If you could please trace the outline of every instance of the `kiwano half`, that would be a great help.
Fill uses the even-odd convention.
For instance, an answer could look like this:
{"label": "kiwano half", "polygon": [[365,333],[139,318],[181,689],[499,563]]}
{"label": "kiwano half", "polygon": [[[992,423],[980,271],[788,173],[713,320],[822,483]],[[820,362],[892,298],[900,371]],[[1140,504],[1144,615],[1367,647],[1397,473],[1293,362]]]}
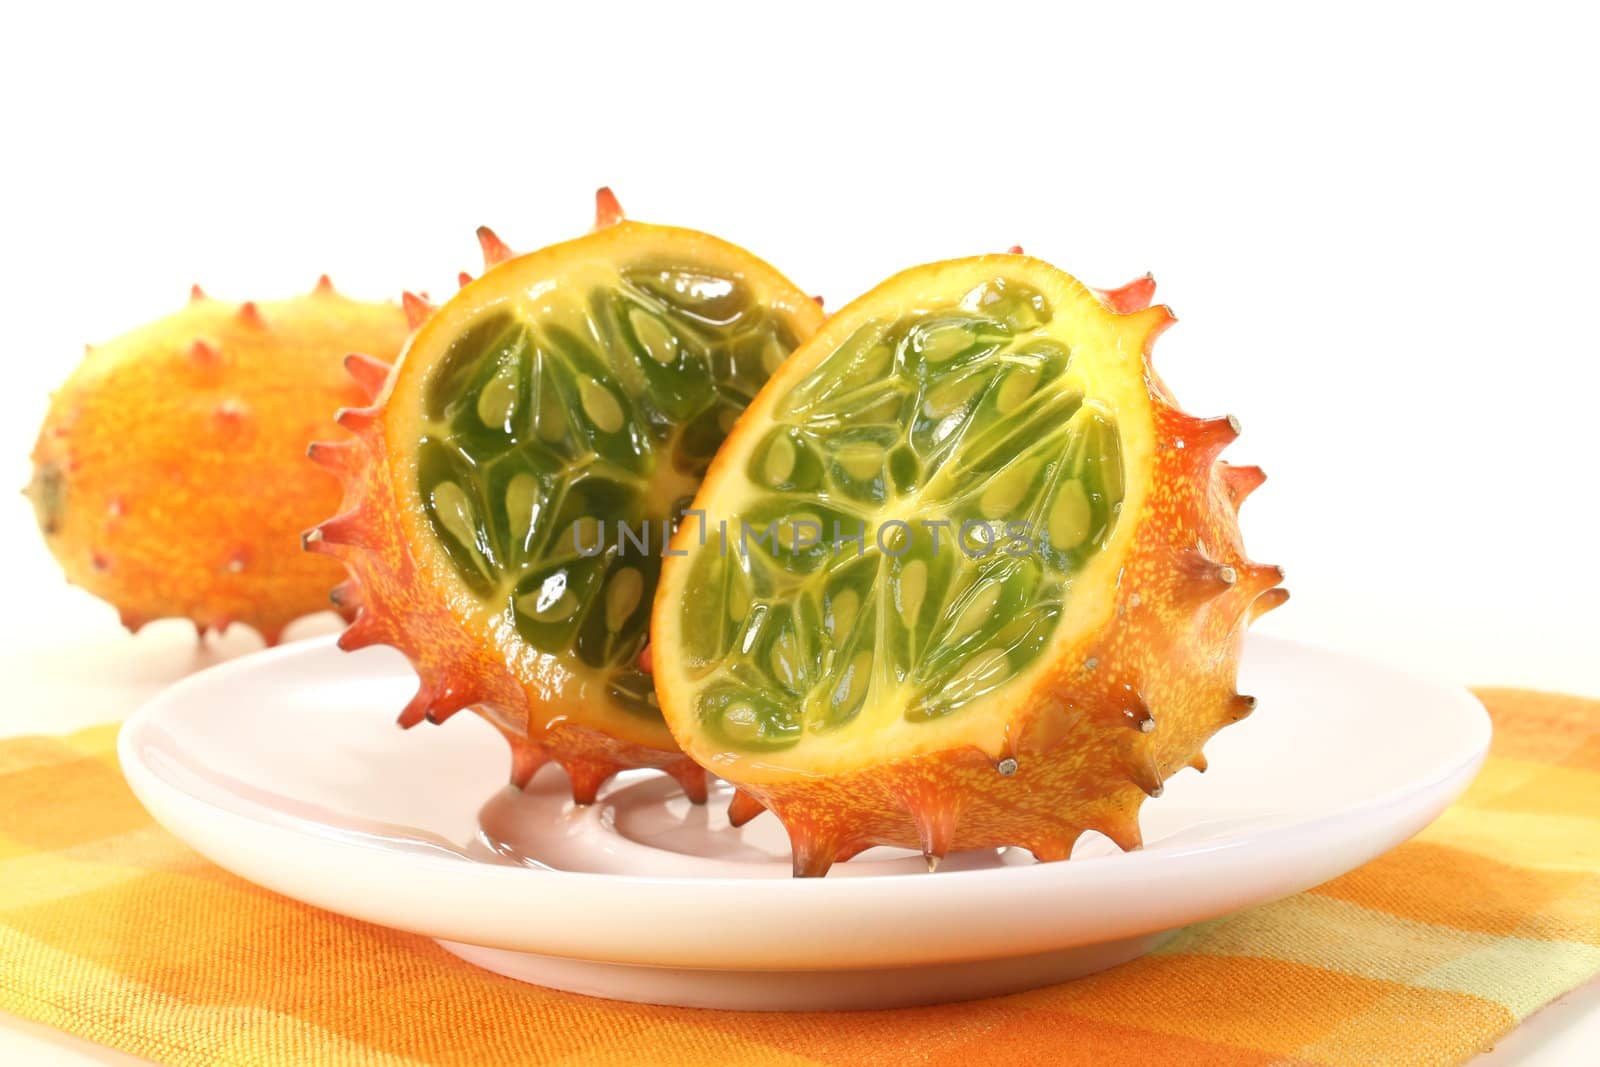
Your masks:
{"label": "kiwano half", "polygon": [[401,725],[440,721],[470,705],[506,735],[513,751],[512,781],[519,786],[550,758],[565,767],[577,802],[589,803],[608,776],[625,767],[659,767],[676,777],[693,799],[706,797],[705,771],[681,754],[663,721],[647,670],[641,664],[667,529],[686,509],[719,446],[762,383],[822,321],[817,303],[748,251],[703,233],[625,221],[609,190],[600,190],[595,231],[586,236],[516,257],[488,230],[480,231],[487,271],[435,311],[407,299],[419,328],[392,369],[366,359],[350,364],[372,392],[373,405],[338,415],[355,439],[312,448],[313,458],[338,473],[345,485],[344,511],[307,534],[307,547],[343,560],[353,578],[335,596],[358,615],[339,643],[347,649],[382,643],[404,651],[420,676],[420,689],[400,715]]}
{"label": "kiwano half", "polygon": [[1185,415],[1149,364],[1150,344],[1173,320],[1146,277],[1118,291],[1096,292],[1040,260],[1010,253],[937,263],[897,275],[837,313],[774,374],[725,441],[663,566],[653,620],[655,682],[666,720],[684,753],[739,786],[730,814],[736,825],[769,808],[788,828],[797,875],[814,875],[876,843],[921,849],[933,866],[948,850],[1020,845],[1042,860],[1064,859],[1084,830],[1099,830],[1125,850],[1139,845],[1138,806],[1182,766],[1204,767],[1202,743],[1255,705],[1234,687],[1244,629],[1257,615],[1285,601],[1280,569],[1247,560],[1235,518],[1239,502],[1264,479],[1259,469],[1221,464],[1217,455],[1239,434],[1235,419]]}

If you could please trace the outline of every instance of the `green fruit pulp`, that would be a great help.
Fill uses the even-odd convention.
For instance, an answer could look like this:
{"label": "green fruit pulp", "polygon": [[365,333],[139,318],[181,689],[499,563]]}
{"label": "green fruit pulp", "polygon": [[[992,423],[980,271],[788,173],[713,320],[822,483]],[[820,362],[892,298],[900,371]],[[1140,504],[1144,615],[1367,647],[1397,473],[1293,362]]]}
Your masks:
{"label": "green fruit pulp", "polygon": [[869,706],[892,699],[908,722],[928,722],[956,714],[1036,662],[1058,624],[1075,575],[1107,544],[1118,521],[1124,491],[1120,435],[1108,407],[1088,395],[1072,369],[1072,346],[1049,330],[1053,311],[1042,293],[998,277],[948,305],[863,325],[779,401],[742,471],[746,490],[737,520],[711,531],[694,553],[681,618],[687,672],[697,682],[698,720],[711,735],[738,752],[772,751],[849,726]]}
{"label": "green fruit pulp", "polygon": [[492,305],[452,343],[424,387],[425,431],[419,443],[418,488],[435,536],[462,582],[529,645],[599,672],[618,707],[659,720],[651,681],[635,664],[644,643],[668,525],[677,522],[737,415],[798,342],[788,325],[754,298],[742,279],[690,264],[648,263],[622,269],[615,285],[541,291],[537,299]]}

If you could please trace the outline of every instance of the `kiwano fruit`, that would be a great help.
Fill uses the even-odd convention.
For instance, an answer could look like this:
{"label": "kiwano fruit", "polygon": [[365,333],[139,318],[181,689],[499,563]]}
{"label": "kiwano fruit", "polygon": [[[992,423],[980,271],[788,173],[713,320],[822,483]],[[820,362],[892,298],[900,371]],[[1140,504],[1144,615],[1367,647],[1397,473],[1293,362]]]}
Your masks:
{"label": "kiwano fruit", "polygon": [[29,494],[48,545],[72,582],[114,605],[131,631],[158,617],[189,617],[200,633],[239,622],[251,625],[272,645],[288,621],[328,607],[329,590],[343,575],[332,561],[309,558],[299,550],[299,532],[338,503],[339,486],[305,459],[306,444],[324,431],[331,411],[361,396],[340,363],[353,348],[392,356],[408,333],[405,316],[396,304],[357,302],[336,292],[325,275],[310,294],[282,302],[234,304],[209,298],[196,287],[186,308],[89,351],[63,387],[54,394],[35,446]]}
{"label": "kiwano fruit", "polygon": [[788,829],[796,875],[815,876],[873,844],[922,849],[931,869],[948,850],[1020,845],[1041,861],[1065,858],[1084,830],[1100,830],[1124,850],[1139,846],[1138,807],[1182,766],[1204,767],[1201,744],[1254,707],[1234,686],[1244,627],[1286,597],[1279,569],[1245,559],[1235,516],[1240,500],[1264,479],[1258,468],[1222,465],[1217,456],[1239,433],[1234,418],[1200,419],[1181,412],[1147,360],[1151,341],[1174,320],[1165,307],[1150,307],[1152,280],[1099,294],[1042,261],[1011,253],[938,263],[902,272],[836,314],[775,375],[750,406],[714,463],[685,522],[664,565],[652,628],[656,687],[667,722],[685,753],[738,786],[729,813],[736,825],[770,808]]}
{"label": "kiwano fruit", "polygon": [[386,643],[408,655],[420,678],[419,690],[400,715],[401,726],[440,721],[469,705],[500,729],[512,746],[512,783],[520,786],[551,758],[566,768],[576,802],[591,803],[604,780],[624,767],[657,767],[677,777],[692,800],[705,798],[705,773],[680,753],[661,717],[643,656],[667,526],[680,517],[728,430],[769,375],[822,321],[819,306],[769,266],[738,247],[701,233],[626,221],[609,190],[600,190],[595,230],[586,236],[516,257],[489,230],[479,230],[487,268],[421,324],[391,372],[368,362],[354,365],[371,388],[374,406],[339,413],[354,439],[312,449],[312,457],[338,473],[347,486],[343,512],[307,533],[307,547],[343,560],[352,577],[335,598],[359,612],[339,643],[347,649]]}

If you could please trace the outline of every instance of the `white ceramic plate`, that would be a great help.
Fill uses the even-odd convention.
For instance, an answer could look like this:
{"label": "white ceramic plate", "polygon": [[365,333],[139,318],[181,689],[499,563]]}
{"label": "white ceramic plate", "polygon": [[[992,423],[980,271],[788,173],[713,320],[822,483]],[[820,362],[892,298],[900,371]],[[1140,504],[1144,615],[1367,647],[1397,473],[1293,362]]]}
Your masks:
{"label": "white ceramic plate", "polygon": [[745,1009],[862,1008],[961,999],[1013,991],[1085,974],[1138,956],[1174,928],[1279,898],[1321,883],[1386,851],[1423,828],[1468,784],[1486,753],[1491,728],[1483,708],[1467,692],[1421,683],[1387,669],[1276,639],[1250,637],[1240,687],[1260,698],[1257,713],[1208,744],[1209,773],[1180,772],[1143,811],[1144,850],[1124,855],[1098,835],[1085,835],[1070,861],[1039,865],[1017,850],[960,854],[929,875],[919,856],[875,848],[820,879],[791,880],[786,837],[769,814],[736,831],[725,825],[726,790],[695,809],[660,774],[621,775],[590,809],[571,806],[560,769],[548,766],[522,794],[503,786],[510,761],[502,738],[473,714],[460,714],[441,727],[401,731],[392,720],[415,686],[405,661],[385,648],[344,655],[322,639],[245,657],[190,677],[159,695],[127,721],[118,744],[127,781],[157,820],[209,858],[253,882],[337,913],[432,937],[468,960],[527,981],[618,999]]}

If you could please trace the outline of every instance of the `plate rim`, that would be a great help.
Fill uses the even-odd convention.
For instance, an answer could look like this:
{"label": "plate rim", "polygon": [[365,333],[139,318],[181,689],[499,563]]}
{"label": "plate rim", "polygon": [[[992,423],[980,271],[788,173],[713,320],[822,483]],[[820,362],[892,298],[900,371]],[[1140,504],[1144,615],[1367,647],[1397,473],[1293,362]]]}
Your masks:
{"label": "plate rim", "polygon": [[[885,967],[885,958],[865,948],[843,961],[815,950],[707,946],[687,960],[681,930],[666,931],[652,944],[633,944],[601,954],[577,945],[582,936],[541,923],[515,930],[421,907],[416,889],[340,907],[327,901],[350,897],[331,881],[309,888],[303,880],[281,880],[259,857],[292,857],[296,848],[347,857],[359,853],[362,863],[344,862],[348,884],[393,886],[384,873],[405,873],[439,893],[476,891],[499,902],[529,891],[568,908],[620,893],[669,894],[680,912],[702,908],[700,901],[738,892],[751,902],[751,915],[804,900],[808,908],[846,902],[858,909],[896,906],[926,912],[929,905],[996,890],[1026,898],[1024,904],[1051,899],[1068,908],[1075,897],[1093,900],[1130,881],[1181,885],[1219,859],[1236,864],[1264,855],[1292,861],[1293,877],[1260,878],[1224,903],[1218,894],[1178,894],[1154,914],[1108,916],[1094,931],[1069,934],[1072,918],[1058,915],[1051,942],[1033,942],[1033,949],[1091,943],[1203,921],[1304,891],[1380,855],[1425,827],[1469,785],[1487,754],[1493,726],[1482,703],[1468,690],[1410,676],[1392,667],[1283,638],[1253,634],[1251,640],[1288,653],[1347,661],[1448,698],[1470,720],[1453,754],[1428,772],[1337,810],[1187,845],[1049,863],[910,875],[808,879],[641,875],[490,864],[459,856],[410,852],[327,832],[324,823],[287,813],[251,814],[187,791],[141,759],[137,749],[142,732],[157,726],[164,707],[282,659],[326,653],[334,639],[317,638],[239,657],[188,676],[146,702],[122,725],[116,747],[129,786],[156,821],[207,859],[257,885],[338,914],[428,936],[542,955],[654,966],[807,970]],[[1015,933],[981,944],[924,953],[906,947],[904,932],[888,965],[1015,955]],[[248,863],[219,829],[243,824],[257,840]],[[1334,864],[1303,846],[1316,838],[1363,858]],[[1389,841],[1377,849],[1364,842]]]}

